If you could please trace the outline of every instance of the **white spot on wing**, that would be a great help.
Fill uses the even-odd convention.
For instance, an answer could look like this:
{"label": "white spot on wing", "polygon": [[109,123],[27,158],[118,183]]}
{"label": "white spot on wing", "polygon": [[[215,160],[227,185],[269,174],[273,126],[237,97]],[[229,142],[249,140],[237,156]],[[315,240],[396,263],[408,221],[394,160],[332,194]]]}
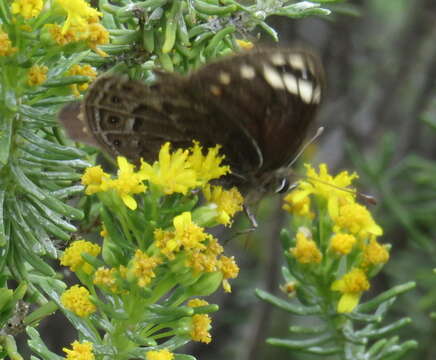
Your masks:
{"label": "white spot on wing", "polygon": [[304,63],[302,56],[299,54],[292,54],[290,55],[289,56],[289,64],[290,64],[292,68],[303,71],[304,70],[306,69]]}
{"label": "white spot on wing", "polygon": [[255,76],[255,69],[251,66],[244,64],[243,64],[240,69],[240,73],[242,78],[247,79],[253,79]]}
{"label": "white spot on wing", "polygon": [[315,70],[315,65],[312,59],[308,58],[306,58],[306,59],[310,73],[313,75],[315,75],[316,71]]}
{"label": "white spot on wing", "polygon": [[313,84],[310,81],[299,79],[298,84],[299,91],[300,97],[302,101],[309,104],[313,102],[313,98],[314,92]]}
{"label": "white spot on wing", "polygon": [[321,99],[321,87],[319,86],[317,86],[314,90],[312,102],[318,104],[320,103]]}
{"label": "white spot on wing", "polygon": [[263,70],[265,79],[273,88],[278,89],[284,89],[285,87],[282,78],[276,69],[266,64],[264,64]]}
{"label": "white spot on wing", "polygon": [[299,93],[297,81],[296,77],[292,74],[288,73],[283,76],[283,80],[288,91],[290,93],[297,95],[299,95]]}
{"label": "white spot on wing", "polygon": [[230,84],[231,80],[230,74],[226,72],[221,72],[219,75],[219,80],[223,85],[227,85]]}
{"label": "white spot on wing", "polygon": [[282,66],[286,64],[286,61],[282,53],[275,53],[271,55],[271,62],[276,66]]}

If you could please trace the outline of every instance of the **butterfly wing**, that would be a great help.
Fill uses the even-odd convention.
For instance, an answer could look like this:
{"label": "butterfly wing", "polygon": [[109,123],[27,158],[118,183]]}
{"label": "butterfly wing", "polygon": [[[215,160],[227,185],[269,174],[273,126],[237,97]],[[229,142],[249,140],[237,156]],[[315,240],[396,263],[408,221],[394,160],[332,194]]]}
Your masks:
{"label": "butterfly wing", "polygon": [[185,78],[175,75],[165,75],[153,85],[148,86],[140,82],[114,76],[105,76],[96,80],[87,95],[82,106],[85,120],[101,147],[113,156],[122,155],[136,162],[141,158],[147,161],[154,161],[162,144],[169,141],[176,147],[186,148],[192,146],[192,140],[197,140],[205,147],[221,144],[226,154],[228,149],[232,149],[232,153],[239,147],[238,155],[229,159],[230,165],[236,169],[238,162],[242,163],[244,158],[248,168],[257,168],[261,165],[260,155],[252,138],[237,121],[230,120],[226,113],[222,113],[209,106],[207,101],[197,101],[198,96],[190,87],[189,81]]}
{"label": "butterfly wing", "polygon": [[[305,50],[289,49],[260,49],[244,52],[205,66],[190,76],[190,89],[195,94],[199,94],[197,101],[206,103],[218,113],[227,118],[227,122],[236,121],[255,145],[261,156],[262,162],[259,168],[251,167],[251,170],[259,170],[260,173],[286,166],[296,155],[310,125],[313,121],[321,99],[324,77],[322,67],[317,57]],[[226,148],[229,159],[236,159],[241,148]],[[248,169],[240,169],[244,172]]]}
{"label": "butterfly wing", "polygon": [[171,74],[161,75],[156,83],[151,85],[117,76],[103,76],[96,80],[89,90],[81,107],[81,119],[100,146],[113,156],[122,155],[135,162],[142,158],[150,163],[154,161],[162,144],[169,140],[175,147],[186,148],[192,146],[192,140],[198,140],[205,147],[221,145],[227,161],[239,181],[229,181],[235,183],[251,182],[263,174],[285,166],[294,158],[314,117],[321,99],[324,78],[322,68],[316,57],[306,51],[283,49],[257,49],[226,57],[204,66],[187,77]]}

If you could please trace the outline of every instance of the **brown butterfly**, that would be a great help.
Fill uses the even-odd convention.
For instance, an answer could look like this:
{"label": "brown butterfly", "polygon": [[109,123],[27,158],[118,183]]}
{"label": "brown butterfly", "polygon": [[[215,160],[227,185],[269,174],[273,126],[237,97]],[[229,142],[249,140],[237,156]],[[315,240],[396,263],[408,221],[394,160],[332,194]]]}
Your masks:
{"label": "brown butterfly", "polygon": [[300,148],[321,101],[324,81],[323,70],[319,59],[308,51],[296,49],[265,49],[261,48],[232,55],[206,65],[187,76],[159,73],[157,81],[151,85],[116,75],[102,76],[95,81],[81,103],[69,105],[60,112],[60,119],[73,139],[94,144],[113,156],[121,155],[136,163],[142,158],[150,163],[155,160],[162,144],[168,141],[172,143],[173,148],[187,148],[192,146],[192,140],[198,140],[205,148],[220,144],[233,173],[223,180],[228,185],[235,185],[246,193],[276,190],[282,185],[283,171],[295,157]]}

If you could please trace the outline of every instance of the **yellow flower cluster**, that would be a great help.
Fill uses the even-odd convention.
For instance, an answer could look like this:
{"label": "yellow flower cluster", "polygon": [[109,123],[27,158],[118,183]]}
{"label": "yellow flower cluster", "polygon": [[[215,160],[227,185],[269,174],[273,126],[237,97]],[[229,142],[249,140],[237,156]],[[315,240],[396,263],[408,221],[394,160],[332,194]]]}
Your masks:
{"label": "yellow flower cluster", "polygon": [[9,56],[13,54],[18,50],[17,48],[12,46],[12,42],[11,42],[7,33],[5,32],[0,28],[0,56]]}
{"label": "yellow flower cluster", "polygon": [[106,191],[107,185],[107,180],[110,179],[110,175],[104,172],[100,165],[92,167],[86,168],[85,172],[81,179],[83,185],[87,185],[85,192],[86,195],[91,195],[101,191]]}
{"label": "yellow flower cluster", "polygon": [[[212,320],[209,315],[205,314],[196,314],[192,316],[191,328],[190,333],[192,340],[205,343],[207,344],[211,342],[212,339],[209,331],[211,328],[211,324]],[[207,301],[199,299],[193,299],[188,302],[188,306],[193,308],[208,305]]]}
{"label": "yellow flower cluster", "polygon": [[336,233],[330,240],[330,249],[334,252],[340,255],[345,255],[349,254],[352,250],[357,240],[352,234],[348,234]]}
{"label": "yellow flower cluster", "polygon": [[77,342],[79,341],[75,341],[70,345],[72,345],[72,349],[63,348],[63,351],[67,354],[66,359],[67,360],[94,360],[95,358],[94,354],[93,353],[93,347],[92,343],[85,341],[82,343]]}
{"label": "yellow flower cluster", "polygon": [[87,186],[85,192],[88,195],[100,192],[104,192],[110,190],[115,190],[125,204],[129,209],[134,210],[137,208],[137,204],[132,195],[145,192],[146,188],[143,183],[144,177],[140,172],[134,172],[134,165],[130,164],[124,157],[117,157],[117,161],[119,169],[117,178],[111,179],[109,174],[105,173],[100,166],[91,167],[86,169],[84,174],[82,177],[82,184]]}
{"label": "yellow flower cluster", "polygon": [[[69,70],[67,74],[71,76],[78,75],[88,76],[89,77],[91,81],[95,79],[97,75],[97,73],[94,68],[93,69],[90,65],[86,65],[80,66],[82,65],[74,64]],[[75,96],[80,96],[80,93],[88,89],[89,85],[89,82],[87,82],[80,84],[81,85],[75,84],[71,85],[71,87],[72,91]]]}
{"label": "yellow flower cluster", "polygon": [[61,296],[61,302],[64,307],[77,315],[81,317],[86,317],[93,313],[97,310],[94,304],[89,299],[90,295],[89,291],[84,287],[78,285],[74,285],[63,293]]}
{"label": "yellow flower cluster", "polygon": [[29,86],[36,86],[41,84],[45,82],[47,77],[48,67],[45,66],[33,65],[30,69],[28,73],[28,77],[27,82]]}
{"label": "yellow flower cluster", "polygon": [[[66,14],[66,21],[62,26],[57,24],[46,24],[45,26],[55,42],[61,46],[73,42],[84,41],[88,47],[101,56],[109,56],[96,46],[109,43],[109,33],[99,22],[99,18],[103,15],[92,7],[84,0],[56,0],[55,2]],[[20,15],[26,20],[39,16],[44,8],[44,4],[43,0],[14,0],[10,6],[10,10],[13,15]],[[11,54],[17,50],[11,47],[4,39],[3,54],[6,56]],[[0,38],[0,48],[2,47]],[[0,49],[0,55],[2,54]]]}
{"label": "yellow flower cluster", "polygon": [[[110,190],[115,190],[129,209],[133,210],[137,209],[137,203],[132,195],[145,192],[147,188],[142,182],[146,180],[164,194],[169,195],[176,193],[186,194],[192,189],[202,187],[206,200],[215,205],[217,212],[216,222],[228,225],[235,213],[242,210],[243,197],[236,188],[225,190],[218,186],[211,186],[206,182],[220,177],[230,172],[229,167],[221,164],[224,158],[218,154],[219,146],[208,149],[207,153],[203,155],[203,150],[198,143],[194,141],[193,147],[186,150],[179,149],[170,153],[170,143],[166,143],[161,147],[157,161],[152,165],[142,161],[140,169],[135,172],[135,167],[122,157],[118,157],[117,161],[119,169],[117,179],[112,179],[98,166],[87,168],[82,178],[82,184],[86,186],[85,194],[89,195]],[[171,247],[172,242],[167,246]]]}
{"label": "yellow flower cluster", "polygon": [[174,358],[174,354],[170,351],[167,349],[164,349],[160,350],[150,351],[146,353],[146,360],[173,360]]}
{"label": "yellow flower cluster", "polygon": [[331,288],[334,291],[338,291],[343,294],[340,299],[337,306],[337,311],[340,313],[348,313],[352,311],[358,304],[362,293],[370,288],[370,285],[366,273],[362,269],[354,268],[347,273],[341,278],[332,283]]}
{"label": "yellow flower cluster", "polygon": [[218,213],[217,221],[222,224],[226,225],[230,225],[232,222],[232,218],[236,212],[242,211],[244,199],[235,186],[229,190],[225,190],[219,186],[212,186],[208,184],[203,188],[203,193],[207,201],[216,205]]}
{"label": "yellow flower cluster", "polygon": [[157,162],[151,165],[142,161],[141,168],[141,172],[150,182],[159,187],[164,194],[169,195],[175,193],[180,193],[185,194],[191,189],[201,187],[206,185],[208,181],[218,178],[230,172],[230,168],[220,164],[224,158],[218,154],[220,146],[209,148],[206,155],[203,155],[203,150],[195,140],[193,147],[186,150],[178,149],[174,152],[170,154],[170,143],[166,143],[161,147]]}
{"label": "yellow flower cluster", "polygon": [[322,253],[318,248],[316,242],[307,236],[308,231],[299,230],[296,235],[296,246],[290,249],[290,253],[302,264],[309,264],[320,263],[322,259]]}
{"label": "yellow flower cluster", "polygon": [[101,250],[100,246],[96,244],[83,240],[79,240],[73,242],[65,251],[63,255],[60,257],[60,261],[61,265],[70,267],[72,271],[77,272],[75,271],[81,270],[87,274],[91,274],[94,270],[93,267],[84,260],[81,255],[85,253],[93,256],[97,256],[100,254]]}
{"label": "yellow flower cluster", "polygon": [[204,229],[192,222],[192,217],[190,212],[185,212],[180,215],[175,217],[173,220],[174,231],[165,231],[158,229],[155,231],[156,245],[167,258],[171,259],[175,259],[175,254],[182,250],[191,251],[195,250],[200,251],[207,249],[204,243],[208,240],[212,239],[211,235],[204,232]]}
{"label": "yellow flower cluster", "polygon": [[231,292],[231,287],[227,279],[231,279],[237,277],[239,273],[239,268],[235,261],[234,257],[221,256],[219,260],[219,268],[223,276],[223,287],[224,291],[228,293]]}
{"label": "yellow flower cluster", "polygon": [[298,216],[305,217],[312,219],[315,215],[310,209],[311,204],[311,200],[306,191],[302,190],[295,190],[286,195],[284,199],[285,202],[283,206],[283,209],[288,212],[294,214]]}
{"label": "yellow flower cluster", "polygon": [[135,253],[134,257],[132,261],[132,273],[136,278],[140,287],[144,287],[148,285],[155,276],[154,269],[163,261],[157,256],[149,256],[140,250],[138,249]]}
{"label": "yellow flower cluster", "polygon": [[167,258],[171,260],[176,258],[177,253],[183,251],[183,255],[186,259],[186,265],[191,268],[197,273],[202,272],[211,272],[220,271],[223,276],[223,286],[226,292],[230,292],[231,289],[227,279],[234,278],[238,275],[239,269],[234,259],[221,255],[223,252],[223,248],[213,236],[204,232],[204,229],[200,227],[192,221],[192,216],[190,212],[185,212],[173,219],[174,231],[158,229],[154,233],[156,244],[162,254]]}
{"label": "yellow flower cluster", "polygon": [[53,39],[61,46],[72,42],[85,41],[91,49],[101,56],[108,56],[105,52],[98,48],[97,45],[103,45],[109,43],[109,33],[99,22],[99,18],[103,15],[95,9],[94,9],[84,0],[55,0],[67,14],[67,19],[62,27],[56,24],[47,24],[46,26]]}
{"label": "yellow flower cluster", "polygon": [[[297,217],[301,218],[306,227],[301,227],[296,235],[295,247],[290,249],[290,254],[300,263],[320,266],[326,257],[333,261],[343,256],[353,254],[353,268],[332,284],[330,289],[343,293],[338,303],[338,312],[350,312],[357,306],[362,292],[368,290],[370,285],[367,277],[370,270],[387,262],[389,258],[389,253],[387,247],[379,244],[375,238],[383,234],[381,227],[375,222],[367,208],[356,202],[355,190],[349,187],[357,176],[344,171],[335,176],[330,175],[326,164],[321,164],[318,172],[309,165],[306,165],[307,173],[306,180],[299,182],[298,187],[285,197],[284,209]],[[325,217],[322,224],[331,224],[325,240],[315,240],[311,238],[311,229],[316,229],[315,220],[315,212]],[[321,241],[324,245],[327,239],[328,243],[323,252],[319,247]]]}
{"label": "yellow flower cluster", "polygon": [[29,19],[38,16],[42,9],[43,5],[43,1],[41,0],[14,0],[12,4],[11,5],[11,10],[12,14],[19,14],[25,18],[25,19]]}
{"label": "yellow flower cluster", "polygon": [[117,282],[118,278],[126,278],[127,274],[127,268],[122,265],[117,268],[111,268],[99,267],[93,275],[93,284],[100,286],[109,291],[115,294],[120,294],[124,292],[120,290]]}

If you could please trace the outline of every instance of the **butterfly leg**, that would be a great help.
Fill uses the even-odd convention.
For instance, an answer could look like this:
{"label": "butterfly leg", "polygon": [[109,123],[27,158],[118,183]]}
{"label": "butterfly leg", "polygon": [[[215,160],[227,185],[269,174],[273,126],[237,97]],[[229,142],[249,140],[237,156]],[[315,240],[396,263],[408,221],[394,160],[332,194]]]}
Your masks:
{"label": "butterfly leg", "polygon": [[258,224],[255,216],[252,212],[249,206],[248,206],[244,204],[243,208],[246,215],[249,221],[250,221],[251,227],[245,230],[244,232],[250,232],[255,230],[258,228]]}

